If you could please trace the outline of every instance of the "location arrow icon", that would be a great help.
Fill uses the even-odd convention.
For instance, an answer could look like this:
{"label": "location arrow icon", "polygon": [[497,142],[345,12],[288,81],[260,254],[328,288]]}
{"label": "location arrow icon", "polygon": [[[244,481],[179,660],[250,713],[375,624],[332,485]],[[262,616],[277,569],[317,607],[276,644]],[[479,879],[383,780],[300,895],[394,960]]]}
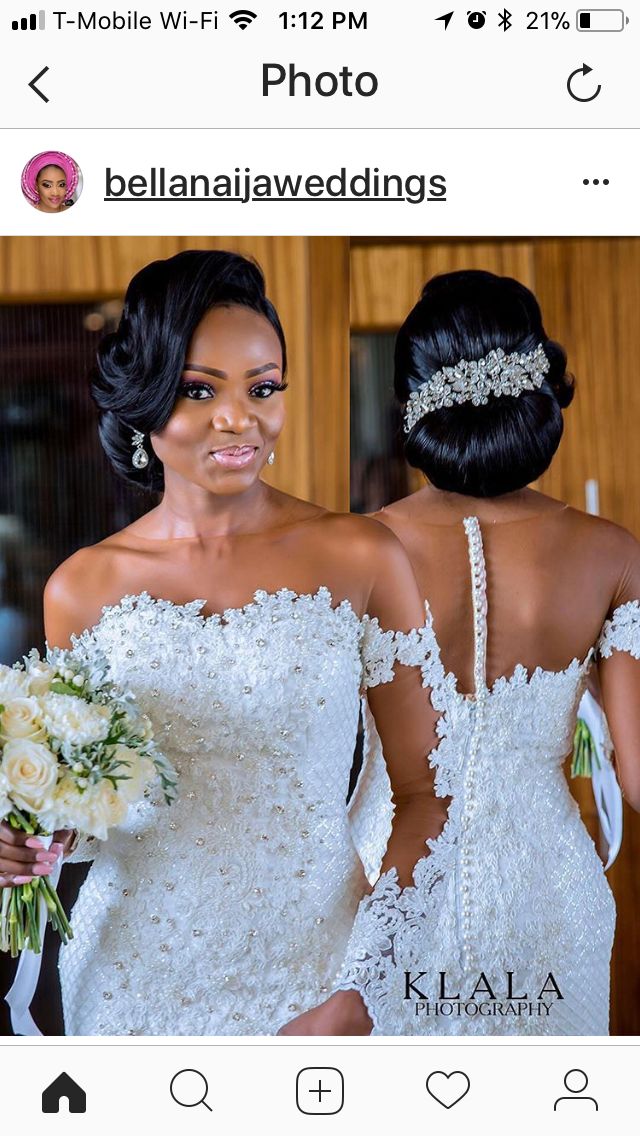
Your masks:
{"label": "location arrow icon", "polygon": [[440,21],[444,22],[444,27],[446,31],[452,18],[455,12],[452,11],[448,13],[436,18],[436,22]]}
{"label": "location arrow icon", "polygon": [[50,67],[46,66],[29,82],[28,86],[46,103],[50,101],[48,97],[35,85],[48,71]]}

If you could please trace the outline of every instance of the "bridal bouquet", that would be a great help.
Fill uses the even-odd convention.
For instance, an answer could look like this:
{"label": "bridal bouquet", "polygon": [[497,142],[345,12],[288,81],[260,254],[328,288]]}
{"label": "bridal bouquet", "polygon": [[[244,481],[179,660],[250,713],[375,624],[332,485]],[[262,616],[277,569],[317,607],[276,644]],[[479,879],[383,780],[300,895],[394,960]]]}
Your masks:
{"label": "bridal bouquet", "polygon": [[[150,718],[142,714],[133,696],[106,679],[108,667],[106,657],[77,648],[73,650],[51,649],[43,660],[35,649],[12,667],[0,665],[0,819],[30,835],[48,837],[57,829],[75,829],[79,836],[106,840],[109,829],[125,821],[130,806],[142,800],[154,784],[160,784],[167,804],[175,798],[176,775],[174,769],[154,741]],[[0,949],[16,957],[25,947],[38,954],[42,948],[42,920],[48,919],[65,944],[73,933],[53,884],[44,876],[35,876],[30,882],[2,889],[0,921]]]}

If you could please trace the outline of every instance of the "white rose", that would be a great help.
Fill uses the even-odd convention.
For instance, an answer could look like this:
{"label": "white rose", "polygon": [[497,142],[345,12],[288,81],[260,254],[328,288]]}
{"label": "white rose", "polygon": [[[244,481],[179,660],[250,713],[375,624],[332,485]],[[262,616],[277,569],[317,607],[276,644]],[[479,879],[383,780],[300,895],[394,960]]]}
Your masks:
{"label": "white rose", "polygon": [[28,696],[30,693],[29,678],[24,671],[14,669],[3,664],[0,664],[0,703],[4,704],[10,698]]}
{"label": "white rose", "polygon": [[82,698],[64,694],[48,693],[41,698],[42,720],[49,734],[58,739],[80,745],[88,745],[105,739],[108,735],[111,721],[111,711],[109,707],[85,702]]}
{"label": "white rose", "polygon": [[143,798],[146,787],[155,780],[155,767],[148,757],[142,756],[135,750],[123,745],[118,745],[114,752],[115,759],[121,763],[120,768],[116,770],[116,775],[126,778],[118,782],[118,793],[129,804],[137,803]]}
{"label": "white rose", "polygon": [[1,770],[8,784],[12,799],[18,807],[36,813],[51,806],[58,775],[58,764],[56,758],[46,746],[27,739],[13,739],[5,744],[2,760]]}
{"label": "white rose", "polygon": [[35,697],[19,697],[6,701],[4,710],[0,715],[0,736],[5,739],[20,738],[29,738],[34,741],[43,741],[46,736],[40,716],[40,707],[38,701]]}
{"label": "white rose", "polygon": [[127,803],[123,798],[113,787],[109,781],[105,780],[94,786],[89,787],[85,792],[79,795],[75,811],[76,823],[73,825],[86,835],[92,835],[102,840],[107,840],[108,829],[123,822],[127,815],[128,810]]}
{"label": "white rose", "polygon": [[41,695],[48,692],[51,684],[57,674],[57,670],[44,660],[38,660],[30,663],[27,667],[27,673],[29,680],[30,693],[34,695]]}

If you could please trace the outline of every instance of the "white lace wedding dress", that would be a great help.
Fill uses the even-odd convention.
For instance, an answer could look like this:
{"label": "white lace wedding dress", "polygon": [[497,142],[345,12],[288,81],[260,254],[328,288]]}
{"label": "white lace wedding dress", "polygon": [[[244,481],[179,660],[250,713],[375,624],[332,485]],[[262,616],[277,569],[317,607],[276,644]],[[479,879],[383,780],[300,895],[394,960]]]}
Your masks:
{"label": "white lace wedding dress", "polygon": [[[441,836],[427,842],[431,852],[415,869],[416,888],[399,892],[393,871],[383,875],[360,910],[352,941],[352,956],[343,983],[361,991],[380,1034],[517,1034],[596,1035],[609,1033],[609,972],[616,908],[602,865],[570,793],[562,767],[572,747],[577,712],[592,658],[622,649],[640,659],[640,604],[635,600],[618,607],[586,657],[557,672],[537,668],[530,676],[522,665],[489,687],[486,682],[487,612],[486,575],[481,528],[475,516],[464,521],[470,559],[474,617],[474,696],[460,694],[455,674],[445,672],[429,612],[425,628],[399,638],[398,653],[404,663],[422,666],[424,685],[431,688],[434,707],[443,713],[438,726],[441,741],[429,758],[436,771],[436,794],[452,798],[447,822]],[[555,992],[550,973],[562,997]]]}
{"label": "white lace wedding dress", "polygon": [[359,620],[347,600],[334,607],[326,587],[312,594],[256,592],[253,603],[204,618],[202,600],[180,605],[141,593],[105,609],[98,625],[75,640],[75,650],[107,654],[111,678],[136,695],[179,774],[179,799],[170,809],[153,800],[144,803],[124,829],[113,831],[106,843],[83,842],[74,859],[96,857],[71,915],[75,938],[60,952],[60,974],[67,1035],[149,1034],[186,1035],[271,1034],[297,1014],[324,1001],[333,986],[366,882],[361,860],[373,874],[391,828],[390,790],[378,744],[368,739],[368,755],[350,816],[346,806],[362,688],[393,679],[393,633],[381,632],[376,620]]}

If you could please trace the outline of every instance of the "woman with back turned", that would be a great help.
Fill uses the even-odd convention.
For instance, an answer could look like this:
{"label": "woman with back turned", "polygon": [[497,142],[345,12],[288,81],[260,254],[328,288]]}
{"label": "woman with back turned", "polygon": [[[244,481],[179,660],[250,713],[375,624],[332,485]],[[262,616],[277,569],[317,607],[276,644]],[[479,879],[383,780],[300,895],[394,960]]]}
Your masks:
{"label": "woman with back turned", "polygon": [[629,805],[640,810],[640,545],[629,532],[528,488],[549,466],[563,433],[563,413],[574,393],[563,349],[546,335],[535,296],[517,281],[477,270],[442,275],[430,281],[398,334],[395,361],[395,388],[404,409],[407,459],[428,477],[428,485],[377,514],[405,545],[430,610],[423,632],[405,637],[405,658],[413,662],[421,653],[423,676],[441,713],[440,740],[430,759],[436,773],[436,792],[451,799],[447,824],[432,849],[447,866],[447,895],[430,928],[404,943],[406,971],[424,975],[410,991],[409,1031],[417,1033],[607,1034],[609,1017],[609,969],[615,918],[614,902],[598,856],[568,788],[562,766],[572,747],[577,710],[591,668],[596,666],[615,749],[617,774]]}

